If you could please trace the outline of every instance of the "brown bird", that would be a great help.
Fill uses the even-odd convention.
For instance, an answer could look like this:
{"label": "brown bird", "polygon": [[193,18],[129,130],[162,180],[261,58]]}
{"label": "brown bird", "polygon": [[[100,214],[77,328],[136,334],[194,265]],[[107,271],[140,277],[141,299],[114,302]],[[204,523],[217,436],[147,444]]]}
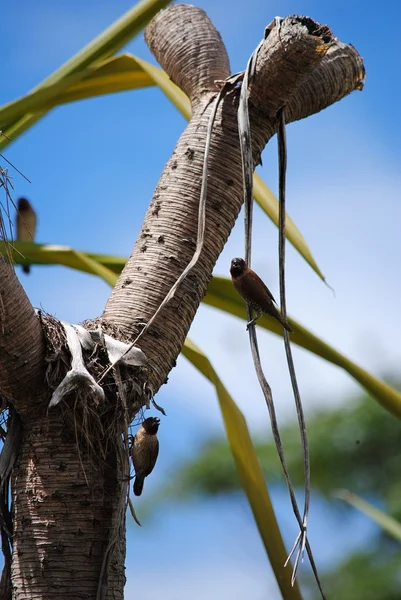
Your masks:
{"label": "brown bird", "polygon": [[256,317],[247,324],[247,329],[264,313],[274,318],[281,323],[287,331],[291,332],[292,330],[279,311],[275,306],[276,302],[270,291],[258,275],[251,269],[247,265],[245,261],[241,258],[233,258],[231,262],[230,272],[234,286],[239,293],[246,301],[257,313]]}
{"label": "brown bird", "polygon": [[152,471],[155,465],[158,456],[159,448],[159,443],[157,438],[157,434],[160,422],[160,419],[156,417],[150,417],[145,419],[134,437],[131,450],[131,454],[135,472],[135,480],[133,489],[136,496],[140,496],[143,490],[144,480]]}
{"label": "brown bird", "polygon": [[[18,208],[16,223],[17,241],[28,242],[33,242],[35,234],[37,219],[36,214],[28,200],[24,198],[19,198],[17,206]],[[29,274],[30,270],[29,265],[23,265],[22,268],[25,273]]]}

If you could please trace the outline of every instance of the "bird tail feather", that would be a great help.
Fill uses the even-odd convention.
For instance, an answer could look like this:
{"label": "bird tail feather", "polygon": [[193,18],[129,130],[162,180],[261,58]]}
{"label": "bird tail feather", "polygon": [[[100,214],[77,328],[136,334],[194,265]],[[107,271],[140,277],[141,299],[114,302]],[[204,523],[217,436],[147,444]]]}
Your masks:
{"label": "bird tail feather", "polygon": [[292,332],[293,331],[289,324],[288,324],[286,320],[284,320],[283,315],[277,309],[274,314],[274,315],[276,318],[288,332]]}
{"label": "bird tail feather", "polygon": [[136,496],[140,496],[143,490],[144,481],[144,477],[143,476],[139,476],[137,475],[135,479],[133,489],[134,493]]}

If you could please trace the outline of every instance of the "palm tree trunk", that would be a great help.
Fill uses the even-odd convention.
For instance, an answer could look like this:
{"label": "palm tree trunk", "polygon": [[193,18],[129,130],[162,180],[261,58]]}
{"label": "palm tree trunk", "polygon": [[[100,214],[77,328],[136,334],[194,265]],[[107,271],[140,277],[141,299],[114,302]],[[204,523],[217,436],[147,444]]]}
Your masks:
{"label": "palm tree trunk", "polygon": [[60,414],[55,414],[50,417],[44,415],[24,423],[25,433],[19,459],[14,471],[13,483],[14,515],[14,539],[12,573],[13,598],[17,600],[35,598],[50,600],[57,598],[95,599],[103,560],[114,533],[118,533],[117,544],[113,545],[108,573],[108,598],[118,600],[122,599],[125,580],[124,566],[125,552],[125,520],[116,524],[116,519],[121,519],[120,503],[123,484],[115,454],[109,455],[106,461],[99,460],[83,447],[77,452],[77,441],[73,428],[60,420]]}
{"label": "palm tree trunk", "polygon": [[[51,391],[48,380],[49,341],[11,267],[0,258],[0,393],[5,404],[14,406],[22,419],[23,435],[19,456],[13,472],[14,525],[12,571],[12,595],[15,600],[95,599],[101,582],[102,597],[115,600],[123,599],[125,544],[125,469],[118,450],[124,426],[121,388],[106,388],[107,401],[116,413],[112,437],[93,449],[80,438],[82,412],[79,397],[71,394],[58,406],[47,412]],[[101,320],[85,323],[89,330],[101,323],[103,331],[125,341],[132,341],[153,315],[194,254],[206,132],[211,107],[210,103],[229,73],[228,57],[220,36],[202,10],[186,5],[178,5],[158,14],[146,30],[146,41],[170,77],[191,97],[193,115],[161,177],[133,251],[107,303]],[[271,29],[260,49],[249,91],[250,116],[254,165],[259,164],[261,151],[277,129],[276,114],[284,104],[289,122],[319,111],[359,87],[364,74],[362,62],[356,50],[334,39],[330,31],[309,19],[292,17]],[[242,171],[238,141],[237,116],[239,90],[235,86],[220,105],[212,138],[209,167],[205,241],[199,261],[157,319],[141,339],[139,344],[151,363],[146,384],[155,393],[165,381],[176,360],[211,276],[212,270],[236,220],[242,204]],[[126,402],[131,417],[145,401],[141,389]],[[131,382],[139,373],[131,371]],[[106,366],[104,352],[99,359]]]}

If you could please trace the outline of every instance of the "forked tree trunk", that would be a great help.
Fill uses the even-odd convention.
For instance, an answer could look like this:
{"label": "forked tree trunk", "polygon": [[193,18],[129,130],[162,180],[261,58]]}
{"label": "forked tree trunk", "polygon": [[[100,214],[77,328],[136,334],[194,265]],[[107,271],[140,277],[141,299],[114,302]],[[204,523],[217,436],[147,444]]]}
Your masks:
{"label": "forked tree trunk", "polygon": [[[48,333],[44,335],[39,317],[35,315],[10,266],[0,258],[0,392],[3,400],[19,412],[23,426],[23,438],[13,477],[14,525],[12,570],[12,595],[14,599],[96,599],[102,564],[107,572],[102,580],[106,598],[117,600],[123,598],[125,545],[125,514],[120,507],[126,484],[119,445],[124,427],[124,407],[115,387],[106,389],[107,411],[98,415],[94,425],[96,442],[93,448],[81,442],[84,415],[97,413],[98,407],[88,399],[89,414],[76,404],[83,399],[71,394],[63,404],[47,411],[51,393],[45,373],[50,355]],[[197,231],[197,218],[206,130],[211,108],[210,103],[230,73],[228,57],[221,38],[203,11],[188,5],[178,5],[159,13],[147,28],[145,36],[150,48],[171,78],[191,99],[193,115],[164,170],[145,218],[139,238],[98,323],[85,323],[90,330],[100,322],[104,331],[124,341],[132,341],[152,316],[193,255]],[[285,104],[287,120],[293,121],[319,111],[359,87],[364,76],[363,64],[355,49],[336,40],[328,29],[306,18],[290,17],[271,29],[258,54],[255,73],[249,88],[249,98],[254,164],[258,163],[265,144],[276,131],[276,114]],[[205,241],[200,260],[138,344],[150,360],[151,370],[132,370],[131,378],[139,377],[155,393],[164,382],[174,364],[211,276],[212,270],[238,215],[242,202],[242,176],[236,119],[239,91],[235,87],[225,98],[218,111],[210,151]],[[129,397],[128,411],[131,418],[146,399],[139,391]],[[103,457],[96,450],[96,443],[102,443]],[[98,358],[106,366],[104,353]],[[104,561],[108,549],[110,560]]]}

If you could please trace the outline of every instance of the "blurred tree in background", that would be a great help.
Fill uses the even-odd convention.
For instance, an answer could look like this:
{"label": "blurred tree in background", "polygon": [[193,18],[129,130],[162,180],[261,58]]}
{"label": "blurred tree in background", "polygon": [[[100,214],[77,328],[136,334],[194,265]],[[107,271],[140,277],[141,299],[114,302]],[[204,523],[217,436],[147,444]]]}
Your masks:
{"label": "blurred tree in background", "polygon": [[[345,488],[368,499],[401,522],[400,470],[401,452],[399,422],[373,402],[367,394],[350,398],[337,409],[316,413],[308,418],[312,472],[313,496],[319,495],[325,502],[328,511],[337,512],[352,537],[352,513],[356,509],[345,504],[336,496],[339,488]],[[335,564],[323,574],[323,582],[329,598],[345,600],[399,600],[401,583],[400,544],[378,527],[368,546],[345,556],[339,564]],[[182,466],[177,472],[167,491],[181,499],[197,494],[211,496],[236,493],[242,490],[229,446],[222,436],[211,440],[206,443],[195,460]],[[294,483],[301,488],[303,483],[303,467],[299,447],[299,436],[298,425],[292,422],[283,427],[282,433],[289,467]],[[273,441],[265,442],[259,438],[255,440],[255,448],[268,482],[283,482]]]}

